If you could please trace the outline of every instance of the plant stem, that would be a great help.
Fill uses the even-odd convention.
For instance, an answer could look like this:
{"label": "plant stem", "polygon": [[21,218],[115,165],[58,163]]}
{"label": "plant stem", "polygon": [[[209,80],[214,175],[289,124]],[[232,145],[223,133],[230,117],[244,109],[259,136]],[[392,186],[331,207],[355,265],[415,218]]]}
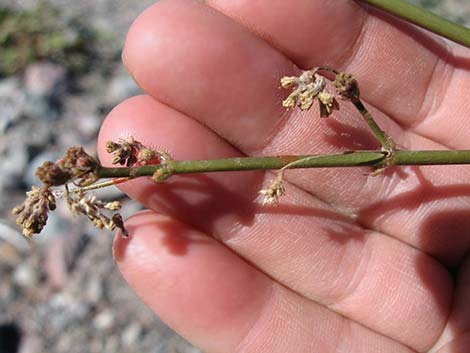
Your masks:
{"label": "plant stem", "polygon": [[[249,157],[203,160],[196,160],[180,161],[174,160],[168,161],[166,165],[152,165],[128,168],[113,168],[101,167],[98,175],[102,178],[151,176],[157,171],[164,168],[168,171],[170,175],[177,174],[199,173],[229,171],[266,170],[273,170],[280,169],[294,162],[288,169],[301,168],[359,167],[368,166],[379,168],[386,166],[387,154],[382,151],[352,151],[338,154],[322,155],[264,157]],[[470,164],[470,150],[448,150],[426,151],[403,151],[397,150],[394,154],[394,165],[438,165],[461,164]]]}
{"label": "plant stem", "polygon": [[360,99],[354,99],[350,101],[354,104],[354,105],[373,132],[374,134],[381,144],[384,150],[390,152],[395,149],[395,144],[391,138],[382,130],[373,118],[369,111],[366,108]]}
{"label": "plant stem", "polygon": [[127,181],[129,180],[128,176],[123,178],[117,178],[102,182],[98,183],[94,183],[94,184],[82,187],[77,187],[70,190],[69,189],[69,193],[76,193],[80,191],[84,191],[83,192],[95,190],[122,183]]}
{"label": "plant stem", "polygon": [[464,46],[468,48],[470,47],[470,29],[450,21],[417,6],[411,4],[403,0],[362,0],[362,1],[414,24]]}

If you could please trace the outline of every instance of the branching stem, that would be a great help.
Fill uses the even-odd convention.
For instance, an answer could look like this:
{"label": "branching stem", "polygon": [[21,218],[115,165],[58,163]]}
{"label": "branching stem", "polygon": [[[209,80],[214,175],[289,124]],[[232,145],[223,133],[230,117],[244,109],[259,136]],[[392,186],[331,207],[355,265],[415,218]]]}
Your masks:
{"label": "branching stem", "polygon": [[351,101],[359,112],[365,121],[371,129],[376,137],[379,141],[384,151],[387,151],[390,155],[394,151],[396,146],[391,137],[386,134],[379,126],[373,118],[372,116],[360,99],[353,99]]}
{"label": "branching stem", "polygon": [[117,178],[103,182],[95,183],[94,184],[82,187],[79,187],[69,190],[69,193],[76,193],[80,191],[85,192],[99,189],[114,185],[116,185],[127,181],[131,178],[127,177],[123,177],[121,178]]}
{"label": "branching stem", "polygon": [[[338,154],[324,155],[285,156],[271,157],[248,157],[202,160],[190,160],[184,161],[172,160],[168,162],[172,175],[180,174],[234,171],[261,170],[277,170],[287,166],[291,169],[300,168],[319,168],[368,166],[378,168],[386,167],[387,159],[387,153],[383,151],[351,151]],[[470,164],[470,150],[401,151],[397,150],[394,155],[394,165],[439,165],[462,164]],[[98,174],[102,178],[111,178],[151,176],[160,169],[162,165],[151,165],[142,167],[120,168],[113,168],[101,167]]]}

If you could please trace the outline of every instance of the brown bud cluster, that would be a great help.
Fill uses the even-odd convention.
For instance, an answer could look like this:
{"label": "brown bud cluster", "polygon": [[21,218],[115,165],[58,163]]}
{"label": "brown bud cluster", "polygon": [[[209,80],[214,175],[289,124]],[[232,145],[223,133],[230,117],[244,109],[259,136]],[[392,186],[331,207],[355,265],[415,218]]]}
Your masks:
{"label": "brown bud cluster", "polygon": [[108,141],[105,148],[107,152],[112,154],[112,164],[126,165],[124,166],[129,167],[134,165],[137,161],[137,155],[140,149],[144,147],[142,144],[131,137],[129,140],[121,140],[118,142]]}
{"label": "brown bud cluster", "polygon": [[149,147],[145,146],[140,142],[131,137],[128,141],[122,139],[117,142],[109,141],[106,144],[106,151],[112,154],[112,164],[116,164],[123,165],[127,167],[138,166],[143,166],[153,164],[162,164],[171,159],[168,153],[157,151]]}
{"label": "brown bud cluster", "polygon": [[83,186],[88,185],[94,182],[99,178],[98,174],[99,164],[95,159],[86,153],[82,147],[70,147],[63,158],[54,163],[49,161],[42,163],[44,164],[36,169],[36,174],[43,184],[50,186],[56,186],[63,185],[69,182],[73,182],[76,186]]}
{"label": "brown bud cluster", "polygon": [[[47,221],[49,211],[53,211],[56,207],[57,190],[51,190],[55,186],[65,185],[65,197],[72,212],[76,214],[80,213],[86,215],[96,227],[110,229],[120,228],[125,236],[126,234],[121,216],[115,213],[111,218],[101,212],[105,209],[112,211],[118,210],[121,206],[118,201],[105,203],[98,200],[93,196],[85,195],[85,187],[93,183],[99,179],[99,163],[84,151],[83,147],[70,147],[64,157],[55,162],[48,161],[36,169],[36,174],[45,186],[41,188],[34,186],[27,194],[26,200],[11,212],[18,216],[16,221],[23,229],[23,233],[27,238],[36,233],[40,233]],[[73,183],[80,187],[70,192],[67,183]]]}
{"label": "brown bud cluster", "polygon": [[36,186],[33,186],[31,191],[27,192],[27,198],[22,204],[14,208],[12,212],[13,214],[18,216],[16,223],[22,227],[24,236],[29,238],[34,234],[41,232],[47,221],[49,211],[53,211],[56,207],[56,201],[54,196],[50,189],[46,187],[42,189]]}
{"label": "brown bud cluster", "polygon": [[360,95],[359,86],[357,81],[353,75],[346,73],[342,72],[337,74],[334,83],[334,85],[337,90],[339,95],[342,99],[355,101],[359,99]]}

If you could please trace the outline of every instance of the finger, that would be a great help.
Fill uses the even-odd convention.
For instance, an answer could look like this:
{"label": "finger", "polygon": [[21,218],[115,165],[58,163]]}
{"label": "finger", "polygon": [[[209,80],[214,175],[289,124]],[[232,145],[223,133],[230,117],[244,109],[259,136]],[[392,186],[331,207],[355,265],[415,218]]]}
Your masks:
{"label": "finger", "polygon": [[[305,297],[328,306],[338,312],[374,330],[420,350],[426,350],[441,333],[449,309],[451,293],[451,281],[446,271],[428,256],[382,234],[365,231],[321,202],[296,187],[286,184],[287,194],[281,207],[275,209],[262,207],[256,200],[264,174],[239,172],[186,177],[174,176],[163,184],[137,179],[121,187],[149,208],[169,214],[217,238],[271,277]],[[105,120],[99,137],[100,157],[104,164],[111,158],[103,153],[105,141],[131,134],[144,143],[155,141],[168,146],[176,158],[206,159],[222,155],[229,156],[236,155],[236,151],[212,132],[188,117],[146,96],[141,96],[127,101],[115,108]]]}
{"label": "finger", "polygon": [[[280,75],[292,72],[293,64],[281,53],[228,18],[195,1],[162,1],[142,14],[136,21],[129,32],[124,53],[126,64],[142,87],[160,100],[198,120],[219,134],[240,150],[247,154],[285,154],[326,153],[348,149],[366,149],[379,147],[355,112],[346,104],[340,116],[346,123],[315,118],[313,113],[286,115],[280,106],[281,99],[277,81]],[[289,180],[359,220],[364,226],[384,232],[438,257],[447,264],[454,265],[459,263],[468,246],[470,235],[461,235],[455,227],[448,228],[446,220],[453,210],[462,211],[468,206],[470,189],[463,184],[470,176],[466,169],[445,167],[434,169],[410,169],[380,177],[364,176],[367,171],[356,169],[306,171],[286,173]],[[415,149],[438,149],[442,147],[426,139],[406,134],[380,111],[372,109],[383,128],[393,136],[400,145]],[[423,229],[429,229],[429,224],[434,224],[430,235]],[[325,16],[316,19],[320,24],[325,21]],[[316,12],[311,15],[313,23],[316,17]]]}
{"label": "finger", "polygon": [[438,350],[437,353],[464,353],[468,352],[468,349],[470,345],[470,332],[467,332],[447,344],[443,347]]}
{"label": "finger", "polygon": [[[470,307],[468,304],[468,298],[470,298],[470,255],[467,255],[467,257],[460,268],[456,278],[455,288],[453,303],[453,308],[448,320],[448,323],[443,333],[433,349],[433,351],[440,347],[447,346],[447,348],[441,350],[451,352],[462,353],[466,350],[460,350],[455,347],[462,344],[456,342],[466,342],[470,337]],[[464,339],[465,333],[467,333],[467,338]],[[467,344],[467,350],[470,344]],[[455,349],[453,352],[451,348]]]}
{"label": "finger", "polygon": [[114,249],[115,257],[122,273],[143,300],[168,324],[190,340],[210,352],[230,352],[242,341],[261,313],[271,294],[272,283],[263,275],[208,237],[170,218],[146,211],[135,216],[126,222],[126,227],[132,236],[127,239],[117,236]]}
{"label": "finger", "polygon": [[389,339],[377,334],[293,293],[272,281],[213,239],[173,219],[150,212],[143,212],[126,221],[126,226],[133,235],[129,238],[117,237],[114,248],[116,260],[124,277],[153,311],[178,332],[206,352],[260,352],[287,353],[329,351],[339,349],[343,352],[389,352],[412,353],[409,349]]}
{"label": "finger", "polygon": [[289,57],[294,63],[303,68],[327,65],[353,73],[358,77],[363,97],[401,124],[422,135],[454,148],[468,148],[468,141],[463,131],[470,131],[470,123],[466,117],[468,92],[470,88],[470,76],[468,72],[469,54],[463,49],[447,46],[444,41],[360,2],[348,0],[334,1],[319,1],[299,0],[287,2],[279,2],[236,0],[208,0],[210,5],[245,26]]}

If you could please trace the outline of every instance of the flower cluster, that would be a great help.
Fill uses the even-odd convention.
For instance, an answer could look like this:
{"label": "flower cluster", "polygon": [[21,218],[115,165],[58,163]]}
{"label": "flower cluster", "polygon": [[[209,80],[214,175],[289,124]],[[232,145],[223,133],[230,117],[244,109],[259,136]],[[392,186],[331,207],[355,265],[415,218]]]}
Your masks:
{"label": "flower cluster", "polygon": [[[339,110],[339,105],[335,95],[330,92],[327,87],[329,82],[335,88],[337,96],[344,100],[348,100],[354,103],[358,103],[360,95],[358,83],[354,76],[348,73],[340,72],[330,68],[324,67],[318,67],[311,70],[303,71],[300,76],[286,76],[281,79],[280,83],[283,88],[290,88],[293,90],[286,99],[282,103],[284,107],[291,108],[299,107],[302,111],[309,110],[312,106],[315,99],[319,102],[320,117],[328,117],[332,114],[334,110]],[[269,188],[260,191],[265,197],[263,204],[278,204],[279,198],[283,196],[285,192],[283,184],[283,172],[295,163],[291,163],[281,169],[277,178],[273,180]],[[329,76],[334,74],[334,80],[328,78],[322,73],[326,73]]]}
{"label": "flower cluster", "polygon": [[[123,235],[127,236],[121,215],[115,212],[112,216],[106,214],[105,211],[118,211],[121,206],[118,201],[106,202],[99,200],[93,195],[85,192],[127,180],[137,175],[132,175],[137,169],[130,172],[129,177],[125,178],[115,179],[111,182],[95,183],[100,177],[101,166],[98,161],[86,153],[82,147],[70,147],[64,157],[55,162],[47,161],[35,170],[40,181],[44,184],[42,188],[35,186],[27,194],[26,200],[11,212],[18,216],[16,221],[23,229],[23,234],[28,237],[40,232],[46,224],[49,212],[54,210],[56,206],[56,197],[64,197],[72,213],[76,215],[81,214],[86,216],[92,222],[95,227],[113,230],[117,228],[121,229]],[[170,155],[164,151],[157,151],[132,138],[128,140],[108,141],[106,147],[107,152],[112,154],[112,163],[128,167],[157,164],[162,166],[154,173],[153,180],[160,182],[172,175],[169,167]],[[64,192],[59,194],[58,186],[65,186]],[[76,185],[75,189],[69,190],[68,183]]]}
{"label": "flower cluster", "polygon": [[104,214],[103,215],[103,210],[107,209],[108,210],[115,211],[120,209],[121,205],[119,201],[106,202],[96,199],[96,195],[86,194],[80,189],[76,195],[68,193],[66,198],[69,208],[74,215],[82,214],[87,216],[94,226],[101,229],[105,228],[109,230],[113,230],[117,228],[121,229],[123,235],[127,237],[127,232],[124,227],[122,219],[119,213],[114,214],[111,218]]}
{"label": "flower cluster", "polygon": [[336,101],[335,96],[328,91],[326,79],[322,76],[315,70],[304,71],[299,77],[294,76],[284,77],[281,80],[281,86],[284,88],[293,88],[291,93],[283,102],[283,106],[289,108],[294,108],[298,106],[303,111],[310,109],[315,99],[317,99],[319,103],[321,117],[327,117],[331,115],[334,110],[338,110],[339,108],[338,102]]}
{"label": "flower cluster", "polygon": [[53,211],[56,207],[56,203],[55,196],[48,187],[42,188],[42,189],[36,186],[33,186],[31,191],[27,192],[27,198],[23,203],[13,209],[12,213],[18,216],[16,223],[23,228],[23,236],[30,238],[33,234],[41,232],[47,221],[49,211]]}
{"label": "flower cluster", "polygon": [[[118,201],[106,203],[96,199],[96,197],[85,193],[85,188],[99,179],[100,164],[80,147],[70,147],[64,157],[55,162],[47,161],[36,169],[36,174],[43,184],[42,188],[34,185],[28,193],[24,202],[13,209],[12,213],[17,216],[16,223],[22,227],[24,235],[29,238],[33,235],[42,231],[48,219],[48,213],[56,208],[57,189],[53,190],[53,187],[65,186],[64,196],[73,213],[86,215],[96,227],[110,229],[120,228],[125,236],[126,234],[121,216],[116,213],[111,218],[103,214],[102,209],[116,211],[121,207]],[[74,183],[78,188],[69,193],[68,183]],[[74,192],[77,196],[72,196]]]}
{"label": "flower cluster", "polygon": [[99,163],[84,151],[83,147],[70,147],[65,156],[54,163],[50,161],[44,162],[43,165],[37,168],[36,174],[43,184],[50,186],[59,186],[71,182],[78,186],[85,186],[91,184],[99,179],[98,173]]}
{"label": "flower cluster", "polygon": [[142,166],[150,164],[159,164],[164,162],[169,159],[170,159],[168,153],[157,151],[149,147],[145,146],[140,142],[131,137],[129,140],[122,139],[117,142],[111,141],[106,141],[106,151],[112,155],[112,164],[117,164],[129,167],[136,165]]}
{"label": "flower cluster", "polygon": [[129,167],[133,166],[137,161],[137,157],[139,150],[143,148],[143,146],[140,142],[135,140],[133,137],[128,140],[121,140],[118,142],[108,141],[105,148],[108,153],[112,154],[112,164],[117,164]]}
{"label": "flower cluster", "polygon": [[270,186],[266,189],[261,190],[259,193],[263,195],[264,195],[263,205],[278,205],[280,197],[282,197],[285,193],[285,188],[283,182],[283,178],[282,171],[281,171],[278,176],[278,177],[271,181],[271,182]]}

